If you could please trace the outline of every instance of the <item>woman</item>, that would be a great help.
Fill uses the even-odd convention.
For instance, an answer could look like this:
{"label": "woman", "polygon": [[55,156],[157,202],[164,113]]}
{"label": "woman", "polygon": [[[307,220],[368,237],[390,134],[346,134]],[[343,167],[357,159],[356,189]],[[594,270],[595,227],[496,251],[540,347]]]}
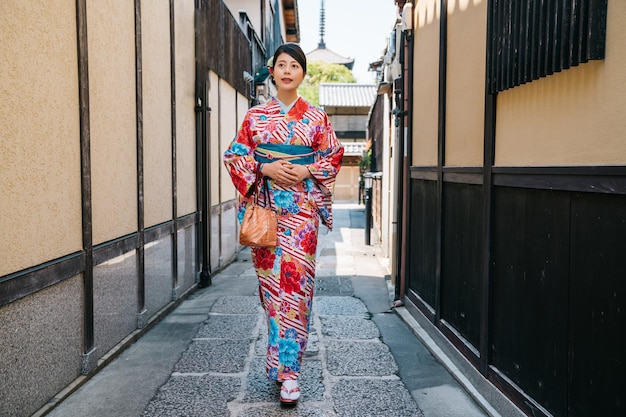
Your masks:
{"label": "woman", "polygon": [[[247,113],[237,135],[224,154],[224,162],[240,195],[239,220],[257,192],[260,205],[271,204],[278,216],[278,246],[269,248],[252,247],[252,259],[259,281],[259,293],[262,305],[267,315],[268,337],[266,364],[267,377],[281,384],[280,401],[284,404],[296,404],[300,395],[298,380],[307,343],[314,287],[315,259],[319,221],[332,229],[331,191],[343,158],[343,148],[338,140],[324,111],[311,105],[298,95],[297,89],[306,74],[306,56],[296,43],[282,44],[276,51],[270,69],[272,81],[277,87],[277,94],[265,103],[251,108]],[[267,185],[270,202],[265,202],[264,189]],[[262,177],[268,181],[256,181]]]}

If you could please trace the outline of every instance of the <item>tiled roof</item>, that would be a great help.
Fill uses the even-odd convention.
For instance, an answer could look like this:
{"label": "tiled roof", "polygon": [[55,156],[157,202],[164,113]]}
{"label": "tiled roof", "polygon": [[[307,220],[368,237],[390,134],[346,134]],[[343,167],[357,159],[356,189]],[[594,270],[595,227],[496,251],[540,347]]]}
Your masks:
{"label": "tiled roof", "polygon": [[325,107],[371,107],[375,101],[377,93],[377,86],[373,84],[339,83],[322,83],[319,87],[319,102],[320,106]]}

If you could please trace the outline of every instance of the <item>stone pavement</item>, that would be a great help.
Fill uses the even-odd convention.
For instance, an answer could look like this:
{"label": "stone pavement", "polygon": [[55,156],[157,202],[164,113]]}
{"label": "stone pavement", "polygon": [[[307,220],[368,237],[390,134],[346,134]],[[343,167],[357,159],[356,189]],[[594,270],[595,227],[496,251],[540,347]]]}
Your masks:
{"label": "stone pavement", "polygon": [[335,231],[320,230],[316,285],[310,337],[301,375],[302,394],[297,407],[284,408],[279,405],[279,386],[264,377],[264,360],[267,329],[257,295],[257,283],[248,248],[241,252],[235,261],[214,277],[212,287],[198,290],[68,397],[64,399],[47,415],[53,417],[99,417],[180,416],[197,417],[238,416],[242,417],[291,416],[470,417],[487,415],[425,347],[391,307],[393,292],[388,279],[388,269],[373,247],[364,245],[364,209],[356,205],[335,205]]}

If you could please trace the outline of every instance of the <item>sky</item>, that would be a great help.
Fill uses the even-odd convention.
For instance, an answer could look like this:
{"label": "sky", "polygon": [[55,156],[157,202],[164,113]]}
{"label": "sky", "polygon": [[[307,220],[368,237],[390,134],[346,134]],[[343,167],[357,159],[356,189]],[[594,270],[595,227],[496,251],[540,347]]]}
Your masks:
{"label": "sky", "polygon": [[[367,70],[370,63],[381,57],[395,22],[397,7],[394,0],[325,0],[325,34],[324,39],[326,48],[342,56],[355,59],[353,73],[359,83],[375,83],[374,74]],[[300,45],[306,54],[317,48],[320,38],[320,8],[321,0],[298,0],[298,8],[300,32]]]}

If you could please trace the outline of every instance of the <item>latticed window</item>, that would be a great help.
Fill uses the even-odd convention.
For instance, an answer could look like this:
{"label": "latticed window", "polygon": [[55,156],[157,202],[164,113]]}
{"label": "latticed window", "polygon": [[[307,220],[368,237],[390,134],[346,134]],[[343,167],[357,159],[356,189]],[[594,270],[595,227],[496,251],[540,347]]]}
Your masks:
{"label": "latticed window", "polygon": [[588,61],[603,59],[605,55],[607,0],[491,0],[489,6],[488,87],[490,94],[523,84]]}

